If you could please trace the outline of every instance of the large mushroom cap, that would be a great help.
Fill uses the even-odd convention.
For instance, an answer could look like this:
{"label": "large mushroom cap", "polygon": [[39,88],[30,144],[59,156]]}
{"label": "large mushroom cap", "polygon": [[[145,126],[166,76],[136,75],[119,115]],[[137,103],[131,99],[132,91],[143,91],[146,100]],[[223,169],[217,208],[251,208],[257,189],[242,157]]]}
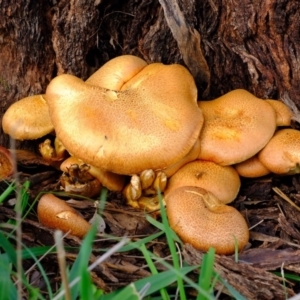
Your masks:
{"label": "large mushroom cap", "polygon": [[274,110],[270,104],[263,100],[256,97],[245,90],[240,89],[229,92],[217,99],[210,101],[200,101],[199,106],[203,113],[204,119],[204,125],[200,137],[201,146],[199,159],[213,161],[221,165],[231,165],[245,160],[253,156],[261,150],[268,142],[274,134],[276,127],[276,115]]}
{"label": "large mushroom cap", "polygon": [[239,176],[237,172],[233,167],[229,166],[221,166],[213,162],[197,160],[187,164],[182,167],[170,178],[168,182],[167,189],[165,190],[164,195],[167,195],[173,190],[183,186],[196,186],[204,189],[212,193],[224,204],[232,202],[236,197],[239,191],[241,183]]}
{"label": "large mushroom cap", "polygon": [[263,165],[272,172],[276,174],[293,174],[300,173],[300,131],[293,129],[284,129],[277,131],[270,141],[258,155],[258,158]]}
{"label": "large mushroom cap", "polygon": [[49,115],[48,108],[44,95],[34,95],[22,99],[14,103],[8,108],[3,117],[2,122],[3,131],[8,134],[12,137],[18,140],[30,140],[39,138],[53,131],[53,126]]}
{"label": "large mushroom cap", "polygon": [[69,152],[73,155],[96,167],[120,174],[132,174],[139,173],[146,169],[163,169],[179,160],[187,154],[196,142],[202,127],[203,119],[201,111],[197,105],[197,90],[192,76],[185,68],[179,65],[173,65],[151,64],[143,69],[138,81],[136,81],[125,91],[114,91],[91,85],[72,75],[61,75],[52,80],[47,89],[47,100],[51,117],[57,136]]}
{"label": "large mushroom cap", "polygon": [[211,193],[199,187],[181,187],[174,190],[165,197],[167,214],[171,228],[176,232],[183,241],[192,245],[196,248],[201,250],[206,251],[211,247],[215,248],[217,253],[222,254],[230,254],[234,253],[236,244],[239,250],[243,248],[248,243],[249,233],[247,224],[242,215],[234,208],[223,204]]}

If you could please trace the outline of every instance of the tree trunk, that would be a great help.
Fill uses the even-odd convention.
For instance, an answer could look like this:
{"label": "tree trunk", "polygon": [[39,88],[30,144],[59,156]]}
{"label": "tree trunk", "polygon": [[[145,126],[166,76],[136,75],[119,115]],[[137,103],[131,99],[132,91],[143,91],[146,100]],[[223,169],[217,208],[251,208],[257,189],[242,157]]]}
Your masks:
{"label": "tree trunk", "polygon": [[[14,4],[7,0],[0,0],[0,81],[1,117],[9,105],[26,96],[45,92],[46,86],[54,76],[64,73],[70,73],[85,79],[109,59],[122,54],[133,54],[141,57],[148,62],[177,63],[186,65],[194,76],[198,87],[199,99],[213,99],[235,88],[244,88],[262,98],[289,99],[300,108],[300,72],[299,68],[300,46],[300,2],[291,0],[205,0],[201,1],[181,0],[177,4],[176,0],[143,1],[127,0],[120,1],[114,0],[65,0],[41,1],[21,0]],[[8,147],[8,137],[1,132],[0,137],[0,144]]]}

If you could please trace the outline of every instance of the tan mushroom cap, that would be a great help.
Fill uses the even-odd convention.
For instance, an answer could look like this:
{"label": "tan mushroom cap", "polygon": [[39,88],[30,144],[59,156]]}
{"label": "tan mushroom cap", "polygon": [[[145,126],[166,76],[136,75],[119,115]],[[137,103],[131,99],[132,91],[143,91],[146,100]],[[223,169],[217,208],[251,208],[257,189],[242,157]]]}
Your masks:
{"label": "tan mushroom cap", "polygon": [[[125,181],[126,177],[122,175],[117,174],[106,171],[104,171],[98,168],[89,165],[89,172],[93,177],[98,179],[101,184],[110,190],[113,191],[121,192],[125,184]],[[81,160],[75,157],[71,156],[65,160],[64,161],[60,166],[61,171],[66,172],[68,172],[68,168],[73,164],[81,165],[85,163]]]}
{"label": "tan mushroom cap", "polygon": [[254,178],[261,177],[267,175],[271,172],[262,164],[257,155],[254,156],[242,162],[237,164],[234,166],[239,175],[243,177],[250,178]]}
{"label": "tan mushroom cap", "polygon": [[165,197],[166,206],[168,219],[171,227],[185,243],[189,243],[196,248],[206,252],[211,247],[216,248],[216,253],[221,254],[231,254],[235,252],[235,243],[239,251],[248,243],[249,237],[249,232],[247,224],[242,215],[234,208],[223,204],[211,193],[199,187],[181,187],[174,190]]}
{"label": "tan mushroom cap", "polygon": [[237,89],[226,94],[217,99],[210,101],[200,101],[198,105],[202,111],[204,116],[204,124],[200,135],[201,149],[198,159],[213,161],[221,165],[231,165],[245,160],[253,156],[261,150],[268,142],[274,134],[276,127],[276,117],[275,112],[271,105],[265,101],[256,97],[247,91],[242,89]]}
{"label": "tan mushroom cap", "polygon": [[285,104],[282,102],[278,100],[268,99],[264,100],[269,103],[273,108],[275,110],[276,116],[276,125],[279,126],[289,126],[291,125],[291,121],[294,115],[290,108]]}
{"label": "tan mushroom cap", "polygon": [[49,228],[56,229],[60,230],[64,232],[70,232],[70,234],[74,235],[81,238],[87,233],[91,226],[86,220],[82,217],[70,206],[64,201],[51,194],[44,194],[40,199],[38,203],[37,211],[39,220],[43,225]]}
{"label": "tan mushroom cap", "polygon": [[0,146],[0,180],[1,180],[5,179],[13,174],[14,170],[14,168],[13,159],[10,151],[4,147]]}
{"label": "tan mushroom cap", "polygon": [[233,167],[229,166],[221,166],[213,162],[199,160],[192,162],[185,165],[181,168],[169,179],[167,187],[164,193],[165,197],[171,192],[176,189],[180,187],[187,186],[194,186],[202,188],[212,193],[224,204],[232,202],[236,197],[239,191],[241,183],[239,176],[237,172]]}
{"label": "tan mushroom cap", "polygon": [[44,95],[34,95],[22,99],[14,103],[8,108],[3,117],[2,122],[3,131],[8,134],[13,138],[19,140],[30,140],[39,138],[51,133],[54,129],[49,115],[48,108]]}
{"label": "tan mushroom cap", "polygon": [[124,55],[116,57],[110,60],[106,63],[86,80],[86,83],[93,85],[99,86],[108,89],[117,90],[121,90],[122,86],[144,68],[147,64],[144,60],[136,56],[130,55]]}
{"label": "tan mushroom cap", "polygon": [[139,173],[146,169],[163,169],[179,160],[187,154],[196,142],[202,126],[203,118],[201,111],[197,105],[197,90],[192,76],[185,68],[179,65],[165,65],[156,63],[146,66],[139,74],[139,82],[125,91],[114,91],[84,83],[81,79],[71,75],[60,75],[51,81],[46,92],[50,115],[58,138],[72,155],[98,168],[120,174],[134,174]]}
{"label": "tan mushroom cap", "polygon": [[300,173],[300,131],[293,129],[283,129],[278,131],[277,131],[273,137],[260,153],[258,154],[258,158],[264,166],[272,172],[276,174],[293,174]]}

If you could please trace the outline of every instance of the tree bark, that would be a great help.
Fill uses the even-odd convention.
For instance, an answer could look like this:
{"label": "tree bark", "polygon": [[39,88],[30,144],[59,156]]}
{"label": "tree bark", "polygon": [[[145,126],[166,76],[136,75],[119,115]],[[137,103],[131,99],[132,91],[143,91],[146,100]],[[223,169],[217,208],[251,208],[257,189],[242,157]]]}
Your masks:
{"label": "tree bark", "polygon": [[[176,63],[186,65],[194,76],[198,87],[199,99],[213,99],[233,89],[244,88],[262,98],[289,98],[299,109],[300,105],[300,72],[299,68],[300,46],[300,2],[292,0],[193,0],[166,0],[162,1],[108,0],[63,0],[43,1],[21,0],[14,4],[7,0],[0,0],[0,97],[1,101],[0,118],[12,103],[26,96],[45,92],[46,86],[54,76],[64,73],[70,73],[85,79],[109,59],[124,54],[134,54],[149,62]],[[8,137],[0,132],[0,144],[8,147]]]}

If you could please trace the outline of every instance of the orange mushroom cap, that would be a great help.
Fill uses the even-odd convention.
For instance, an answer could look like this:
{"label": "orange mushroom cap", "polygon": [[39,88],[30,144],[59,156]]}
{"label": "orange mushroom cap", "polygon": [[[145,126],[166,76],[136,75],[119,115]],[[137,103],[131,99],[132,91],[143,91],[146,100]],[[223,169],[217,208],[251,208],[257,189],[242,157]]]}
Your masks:
{"label": "orange mushroom cap", "polygon": [[144,68],[148,65],[144,60],[138,57],[131,55],[123,55],[112,59],[107,62],[98,70],[87,79],[86,83],[94,85],[108,89],[117,90],[121,90],[122,86]]}
{"label": "orange mushroom cap", "polygon": [[282,129],[277,131],[270,141],[258,155],[258,158],[263,165],[272,172],[276,174],[293,174],[300,173],[300,131],[293,129]]}
{"label": "orange mushroom cap", "polygon": [[270,104],[273,108],[276,114],[276,125],[279,126],[290,126],[291,124],[292,119],[294,115],[290,108],[287,105],[282,102],[278,100],[268,99],[265,100],[265,101]]}
{"label": "orange mushroom cap", "polygon": [[96,167],[116,173],[129,175],[139,173],[146,169],[163,169],[178,161],[188,153],[195,143],[199,135],[203,121],[203,116],[197,105],[197,90],[192,76],[185,68],[179,65],[172,65],[152,64],[145,67],[138,75],[138,80],[131,87],[124,91],[114,91],[87,84],[73,75],[61,75],[52,80],[47,89],[46,95],[50,114],[57,136],[69,152],[73,155]]}
{"label": "orange mushroom cap", "polygon": [[181,168],[169,179],[167,187],[164,193],[165,197],[172,191],[180,187],[187,186],[196,186],[204,189],[212,193],[224,204],[232,202],[236,197],[239,191],[241,183],[240,179],[238,174],[234,168],[230,166],[221,166],[213,162],[206,161],[196,160],[185,165]]}
{"label": "orange mushroom cap", "polygon": [[221,254],[232,254],[235,250],[235,245],[240,250],[248,243],[249,237],[249,232],[247,224],[242,215],[234,208],[223,204],[211,193],[199,187],[181,187],[170,192],[165,198],[167,214],[171,228],[175,231],[184,242],[190,244],[196,248],[206,252],[211,247],[216,248],[216,253]]}
{"label": "orange mushroom cap", "polygon": [[252,157],[240,163],[239,163],[234,166],[239,175],[243,177],[250,178],[254,178],[264,176],[270,173],[272,173],[262,164],[263,163],[259,160],[257,155],[256,155]]}
{"label": "orange mushroom cap", "polygon": [[40,199],[38,203],[37,212],[39,220],[43,225],[49,228],[56,229],[60,230],[64,232],[69,232],[73,235],[79,237],[83,237],[87,233],[91,226],[86,220],[82,217],[70,206],[64,201],[58,198],[51,194],[44,194]]}
{"label": "orange mushroom cap", "polygon": [[3,131],[8,134],[15,139],[20,140],[30,140],[39,138],[51,133],[54,129],[49,115],[48,108],[44,95],[34,95],[22,99],[12,104],[7,110],[3,116],[2,123]]}
{"label": "orange mushroom cap", "polygon": [[276,127],[276,117],[275,112],[271,105],[265,101],[256,97],[247,91],[241,89],[237,89],[226,94],[217,99],[210,101],[200,101],[198,104],[204,115],[204,124],[200,136],[201,147],[198,159],[213,161],[221,165],[231,165],[245,160],[253,156],[261,150],[268,142],[274,134]]}

